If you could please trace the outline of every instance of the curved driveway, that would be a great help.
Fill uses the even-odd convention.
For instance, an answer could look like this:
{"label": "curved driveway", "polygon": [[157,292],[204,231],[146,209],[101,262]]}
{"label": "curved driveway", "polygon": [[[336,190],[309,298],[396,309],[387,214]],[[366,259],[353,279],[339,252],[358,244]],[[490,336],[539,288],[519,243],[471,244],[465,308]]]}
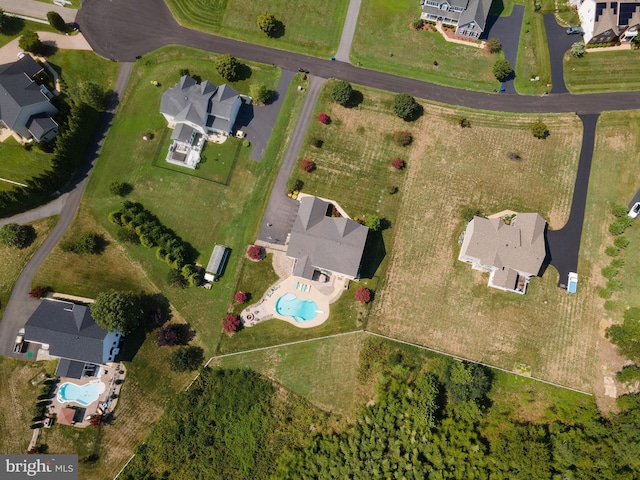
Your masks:
{"label": "curved driveway", "polygon": [[106,57],[124,61],[132,61],[138,55],[142,55],[165,45],[178,44],[220,53],[229,53],[241,58],[264,63],[270,63],[289,70],[296,70],[300,67],[310,70],[312,74],[325,78],[340,78],[351,82],[394,92],[405,92],[417,97],[448,104],[495,111],[545,113],[561,112],[598,113],[607,110],[625,110],[640,109],[640,95],[635,92],[578,95],[562,94],[539,97],[475,92],[431,84],[421,81],[356,67],[340,61],[331,61],[248,43],[190,30],[177,24],[163,0],[86,0],[76,18],[86,38],[97,53]]}

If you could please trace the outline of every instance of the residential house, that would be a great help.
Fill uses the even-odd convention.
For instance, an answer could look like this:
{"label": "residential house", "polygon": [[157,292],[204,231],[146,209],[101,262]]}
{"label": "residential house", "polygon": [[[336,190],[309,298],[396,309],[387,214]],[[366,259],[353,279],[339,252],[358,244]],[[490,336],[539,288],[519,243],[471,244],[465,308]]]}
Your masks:
{"label": "residential house", "polygon": [[578,0],[575,4],[578,8],[578,13],[584,33],[583,37],[585,44],[609,43],[619,40],[630,41],[637,36],[640,25],[640,2],[627,0],[603,2],[592,0]]}
{"label": "residential house", "polygon": [[501,218],[485,218],[477,216],[470,221],[465,232],[461,250],[458,259],[463,262],[470,263],[474,269],[490,273],[488,285],[502,290],[524,294],[530,278],[539,274],[546,256],[546,245],[545,241],[546,221],[536,213],[519,213],[508,223]]}
{"label": "residential house", "polygon": [[52,117],[58,113],[56,107],[51,104],[46,87],[39,85],[36,80],[44,68],[29,55],[24,55],[14,63],[0,66],[0,126],[7,128],[26,140],[34,140],[40,142],[47,142],[54,138],[59,132],[58,125]]}
{"label": "residential house", "polygon": [[492,0],[421,0],[422,13],[421,18],[428,21],[441,22],[446,25],[450,25],[456,27],[455,32],[457,36],[473,39],[479,39],[485,30],[487,17],[491,6]]}
{"label": "residential house", "polygon": [[160,112],[164,115],[169,125],[174,130],[171,136],[173,141],[166,158],[167,162],[195,169],[200,159],[200,154],[205,143],[210,136],[221,135],[230,136],[242,102],[241,95],[228,85],[217,86],[207,81],[199,83],[192,77],[184,75],[175,86],[165,91],[161,98]]}
{"label": "residential house", "polygon": [[293,269],[293,275],[310,280],[317,280],[323,274],[328,276],[333,275],[354,280],[359,277],[360,265],[369,229],[365,226],[345,217],[334,217],[330,216],[333,209],[331,203],[313,196],[306,196],[301,199],[299,209],[290,234],[287,252],[287,256],[295,261]]}
{"label": "residential house", "polygon": [[25,324],[25,341],[40,344],[42,349],[47,351],[49,355],[61,358],[55,374],[62,377],[80,378],[95,374],[98,367],[103,364],[114,361],[116,356],[119,352],[119,345],[121,338],[120,332],[115,331],[109,332],[97,325],[90,312],[88,307],[65,301],[50,299],[43,299],[38,307]]}

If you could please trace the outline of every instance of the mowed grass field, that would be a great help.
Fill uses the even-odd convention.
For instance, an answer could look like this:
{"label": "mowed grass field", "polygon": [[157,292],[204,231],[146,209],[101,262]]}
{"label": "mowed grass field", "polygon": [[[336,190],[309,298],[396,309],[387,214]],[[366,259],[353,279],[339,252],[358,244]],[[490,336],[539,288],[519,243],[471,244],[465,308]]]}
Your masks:
{"label": "mowed grass field", "polygon": [[[310,0],[265,0],[257,2],[248,2],[244,0],[165,0],[178,22],[187,27],[262,45],[323,57],[335,54],[339,44],[349,2],[341,0],[325,0],[321,2]],[[284,34],[275,38],[268,38],[257,26],[257,17],[266,12],[272,13],[284,26]]]}
{"label": "mowed grass field", "polygon": [[592,52],[588,50],[582,58],[575,58],[568,53],[564,56],[564,77],[567,88],[571,93],[608,92],[619,91],[640,90],[640,52],[636,50],[600,52]]}
{"label": "mowed grass field", "polygon": [[10,182],[15,182],[23,184],[29,179],[42,173],[51,167],[51,161],[52,155],[44,152],[37,148],[32,148],[28,151],[11,136],[0,144],[0,178],[0,191],[9,191],[15,189],[16,185]]}
{"label": "mowed grass field", "polygon": [[[465,229],[460,214],[463,207],[470,206],[489,214],[508,208],[516,211],[540,213],[554,230],[562,227],[568,217],[583,127],[576,116],[543,116],[552,134],[545,140],[537,140],[531,135],[530,126],[537,117],[523,115],[515,116],[456,110],[425,104],[426,114],[411,127],[417,134],[409,159],[400,212],[392,227],[395,233],[384,285],[377,292],[368,324],[370,330],[511,370],[518,364],[529,366],[532,376],[582,389],[589,389],[592,382],[597,328],[594,292],[584,285],[574,297],[557,288],[558,275],[550,266],[542,279],[533,279],[524,297],[487,288],[487,276],[473,272],[470,266],[457,261],[459,251],[458,238]],[[470,120],[471,128],[461,130],[456,121],[462,114]],[[508,151],[520,154],[523,159],[517,163],[507,158]]]}
{"label": "mowed grass field", "polygon": [[492,67],[498,57],[478,48],[446,42],[438,32],[413,31],[409,28],[411,23],[420,18],[420,3],[413,0],[363,0],[351,51],[350,61],[355,65],[439,84],[474,90],[492,91],[500,86],[492,72]]}
{"label": "mowed grass field", "polygon": [[[516,69],[515,87],[519,94],[538,95],[551,90],[551,70],[549,53],[543,14],[534,11],[532,3],[526,2],[525,9],[519,41]],[[531,82],[531,77],[540,77],[538,82]]]}

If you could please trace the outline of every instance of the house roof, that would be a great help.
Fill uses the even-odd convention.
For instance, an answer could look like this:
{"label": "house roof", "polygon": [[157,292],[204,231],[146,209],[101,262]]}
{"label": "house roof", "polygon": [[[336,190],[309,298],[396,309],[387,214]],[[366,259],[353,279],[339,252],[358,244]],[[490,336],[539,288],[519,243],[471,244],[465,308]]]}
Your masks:
{"label": "house roof", "polygon": [[72,360],[65,358],[61,358],[59,361],[55,374],[55,375],[59,377],[74,378],[78,379],[82,378],[82,374],[84,369],[85,362],[80,362]]}
{"label": "house roof", "polygon": [[31,116],[29,120],[26,125],[27,128],[36,140],[40,140],[46,133],[53,129],[58,127],[58,125],[50,116],[45,113],[41,113],[36,115]]}
{"label": "house roof", "polygon": [[492,284],[496,286],[512,290],[516,289],[516,284],[518,277],[518,272],[513,269],[509,268],[503,268],[505,269],[496,270],[493,274]]}
{"label": "house roof", "polygon": [[176,140],[182,142],[188,142],[193,134],[194,130],[192,127],[185,123],[181,123],[176,126],[171,136],[171,140]]}
{"label": "house roof", "polygon": [[461,13],[458,24],[461,26],[466,25],[474,21],[483,32],[486,26],[486,22],[492,2],[492,0],[470,0],[466,9]]}
{"label": "house roof", "polygon": [[493,267],[497,269],[512,269],[523,274],[538,275],[546,256],[545,233],[546,223],[542,217],[536,213],[519,213],[509,226],[500,218],[492,218],[474,217],[467,227],[463,244],[461,256],[474,257],[480,264]]}
{"label": "house roof", "polygon": [[49,102],[47,97],[40,89],[39,85],[32,80],[29,76],[23,73],[8,75],[0,74],[0,119],[6,124],[8,128],[13,129],[23,108],[28,106],[45,102]]}
{"label": "house roof", "polygon": [[331,203],[315,197],[303,197],[291,233],[287,252],[287,256],[297,259],[293,274],[305,278],[311,278],[314,269],[326,270],[351,277],[357,277],[368,233],[368,228],[348,218],[334,218],[326,215]]}
{"label": "house roof", "polygon": [[60,410],[57,419],[57,423],[65,425],[73,425],[75,417],[77,410],[70,407],[65,407]]}
{"label": "house roof", "polygon": [[219,275],[222,273],[225,264],[228,257],[229,251],[228,247],[221,245],[216,245],[214,248],[208,264],[206,270],[207,273],[211,273],[215,275]]}
{"label": "house roof", "polygon": [[31,55],[26,54],[17,61],[9,64],[0,65],[0,75],[26,74],[29,78],[33,78],[36,75],[44,70],[44,67],[37,62]]}
{"label": "house roof", "polygon": [[184,75],[175,86],[165,91],[161,98],[160,112],[173,118],[176,123],[188,122],[203,127],[210,127],[229,132],[235,119],[231,118],[233,107],[239,99],[239,93],[227,85],[216,86],[208,81],[198,84],[194,78]]}
{"label": "house roof", "polygon": [[68,359],[99,364],[104,363],[103,356],[103,341],[108,332],[96,324],[88,307],[67,302],[49,299],[44,299],[26,323],[25,328],[25,340],[49,345],[49,354]]}

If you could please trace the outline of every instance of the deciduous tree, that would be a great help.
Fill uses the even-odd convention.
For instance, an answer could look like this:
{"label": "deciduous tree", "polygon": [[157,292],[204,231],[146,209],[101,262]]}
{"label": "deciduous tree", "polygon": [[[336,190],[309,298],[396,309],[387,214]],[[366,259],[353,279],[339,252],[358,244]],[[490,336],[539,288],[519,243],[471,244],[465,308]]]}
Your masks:
{"label": "deciduous tree", "polygon": [[226,80],[232,82],[237,80],[239,75],[239,71],[241,66],[237,59],[229,54],[225,54],[218,57],[216,61],[216,69],[219,74]]}
{"label": "deciduous tree", "polygon": [[421,109],[420,105],[416,102],[415,98],[410,95],[403,93],[404,94],[399,94],[394,97],[393,109],[397,116],[407,121],[411,121],[416,119],[419,115]]}
{"label": "deciduous tree", "polygon": [[349,82],[340,80],[334,83],[331,94],[334,101],[344,106],[348,104],[348,103],[351,98],[353,91],[352,87]]}
{"label": "deciduous tree", "polygon": [[120,331],[123,335],[127,335],[141,327],[144,318],[143,311],[141,307],[140,296],[132,292],[123,292],[112,290],[99,293],[90,308],[91,313],[97,324],[108,331]]}

